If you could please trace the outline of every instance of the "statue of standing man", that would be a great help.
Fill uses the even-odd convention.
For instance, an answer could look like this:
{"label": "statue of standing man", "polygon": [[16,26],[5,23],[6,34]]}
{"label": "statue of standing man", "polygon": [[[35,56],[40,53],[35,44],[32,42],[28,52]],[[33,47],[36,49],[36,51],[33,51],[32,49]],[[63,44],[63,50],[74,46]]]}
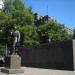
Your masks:
{"label": "statue of standing man", "polygon": [[20,33],[17,29],[17,27],[14,27],[14,31],[12,33],[11,31],[11,35],[13,40],[12,43],[13,41],[12,46],[12,54],[17,54],[17,48],[19,47],[20,41]]}
{"label": "statue of standing man", "polygon": [[[20,69],[21,67],[21,58],[18,54],[17,56],[17,51],[18,49],[17,48],[19,47],[20,39],[20,32],[16,29],[18,28],[14,27],[14,31],[11,32],[10,36],[7,37],[12,39],[8,39],[13,41],[10,41],[11,45],[11,49],[9,49],[11,54],[6,56],[5,59],[5,65],[3,69],[0,70],[5,73],[12,74],[24,73],[24,70]],[[12,69],[12,70],[11,71],[11,69]]]}

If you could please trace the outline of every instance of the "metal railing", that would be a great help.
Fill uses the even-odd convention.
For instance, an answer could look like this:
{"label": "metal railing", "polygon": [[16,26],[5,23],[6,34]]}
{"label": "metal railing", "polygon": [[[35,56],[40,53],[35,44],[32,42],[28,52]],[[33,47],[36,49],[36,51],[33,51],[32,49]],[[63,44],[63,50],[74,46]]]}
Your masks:
{"label": "metal railing", "polygon": [[4,57],[6,55],[6,51],[7,49],[6,45],[0,45],[0,57]]}

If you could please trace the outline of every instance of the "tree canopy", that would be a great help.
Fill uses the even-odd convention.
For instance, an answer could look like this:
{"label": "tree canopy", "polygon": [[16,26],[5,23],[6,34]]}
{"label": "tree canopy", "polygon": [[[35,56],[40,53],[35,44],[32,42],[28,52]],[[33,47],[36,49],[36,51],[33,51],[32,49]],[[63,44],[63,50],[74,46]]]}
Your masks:
{"label": "tree canopy", "polygon": [[[72,38],[68,33],[66,30],[65,26],[52,19],[47,21],[47,20],[44,19],[46,18],[46,17],[43,18],[44,20],[40,22],[42,22],[41,26],[40,24],[39,27],[37,27],[34,21],[35,21],[34,14],[32,11],[32,8],[31,7],[27,7],[24,5],[22,0],[8,0],[8,1],[6,0],[4,3],[4,7],[1,11],[0,9],[1,13],[0,11],[0,37],[1,41],[5,40],[4,44],[5,43],[7,43],[9,35],[12,30],[14,30],[14,26],[15,24],[21,33],[21,44],[27,45],[31,45],[40,44],[42,42],[47,42],[45,41],[49,39],[49,38],[55,41],[60,41],[67,40]],[[47,19],[48,17],[47,15],[47,17]]]}

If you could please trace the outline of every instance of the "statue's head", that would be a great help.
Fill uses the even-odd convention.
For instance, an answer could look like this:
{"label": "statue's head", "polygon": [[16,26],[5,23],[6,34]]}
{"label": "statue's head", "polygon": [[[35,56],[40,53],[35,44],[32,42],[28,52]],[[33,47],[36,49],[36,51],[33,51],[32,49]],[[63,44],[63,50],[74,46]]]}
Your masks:
{"label": "statue's head", "polygon": [[14,28],[15,29],[17,29],[16,25]]}
{"label": "statue's head", "polygon": [[17,28],[15,24],[14,26],[14,30],[17,30]]}
{"label": "statue's head", "polygon": [[15,23],[13,26],[13,30],[15,31],[20,29],[16,26],[16,25]]}

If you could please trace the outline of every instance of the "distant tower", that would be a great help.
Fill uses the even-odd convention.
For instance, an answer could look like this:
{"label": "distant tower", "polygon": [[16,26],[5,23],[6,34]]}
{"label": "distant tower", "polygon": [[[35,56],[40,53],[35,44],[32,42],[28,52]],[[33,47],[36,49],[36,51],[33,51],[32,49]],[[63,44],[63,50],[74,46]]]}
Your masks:
{"label": "distant tower", "polygon": [[0,8],[1,10],[4,6],[4,2],[3,1],[5,0],[0,0]]}

